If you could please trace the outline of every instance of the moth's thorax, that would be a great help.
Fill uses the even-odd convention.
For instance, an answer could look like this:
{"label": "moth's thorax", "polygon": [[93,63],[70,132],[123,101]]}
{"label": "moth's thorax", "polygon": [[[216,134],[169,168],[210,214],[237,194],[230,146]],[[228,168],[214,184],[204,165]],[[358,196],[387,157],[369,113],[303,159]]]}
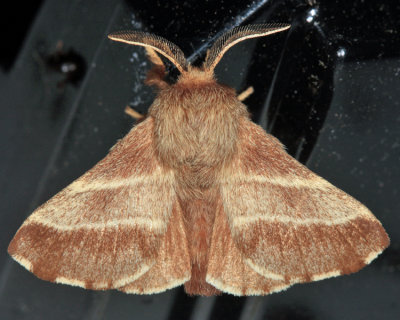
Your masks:
{"label": "moth's thorax", "polygon": [[193,74],[183,75],[177,83],[160,91],[150,110],[150,116],[155,117],[155,148],[160,159],[165,165],[178,169],[186,176],[183,180],[204,187],[208,186],[215,175],[215,170],[231,159],[236,149],[239,118],[247,115],[246,107],[237,99],[235,91],[231,88],[218,84],[212,76],[206,76],[202,77],[201,73]]}

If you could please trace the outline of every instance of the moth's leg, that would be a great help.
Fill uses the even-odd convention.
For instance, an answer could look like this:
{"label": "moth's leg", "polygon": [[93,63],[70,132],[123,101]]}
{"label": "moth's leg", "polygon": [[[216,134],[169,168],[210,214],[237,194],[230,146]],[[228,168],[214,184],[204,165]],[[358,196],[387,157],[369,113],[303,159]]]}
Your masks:
{"label": "moth's leg", "polygon": [[145,47],[146,53],[148,58],[153,65],[158,66],[164,70],[165,72],[165,66],[162,60],[158,54],[157,55],[156,51],[149,47]]}
{"label": "moth's leg", "polygon": [[164,79],[166,75],[166,68],[163,62],[160,57],[157,53],[155,53],[157,52],[149,47],[144,48],[146,49],[147,56],[150,61],[153,65],[152,69],[149,70],[146,77],[145,84],[149,85],[150,86],[154,85],[161,89],[166,87],[169,85],[168,84]]}
{"label": "moth's leg", "polygon": [[[166,68],[163,62],[159,56],[156,51],[149,47],[145,47],[147,56],[150,61],[154,66],[148,71],[147,76],[144,83],[150,86],[154,85],[160,88],[165,88],[168,84],[163,80],[166,74]],[[146,116],[141,114],[129,106],[125,107],[125,113],[132,117],[134,119],[138,121],[144,119]]]}
{"label": "moth's leg", "polygon": [[132,117],[133,119],[137,120],[141,120],[145,118],[145,116],[141,114],[129,106],[128,105],[125,109],[125,113]]}
{"label": "moth's leg", "polygon": [[254,88],[251,86],[249,87],[244,91],[240,93],[237,97],[240,101],[244,101],[246,99],[254,92]]}

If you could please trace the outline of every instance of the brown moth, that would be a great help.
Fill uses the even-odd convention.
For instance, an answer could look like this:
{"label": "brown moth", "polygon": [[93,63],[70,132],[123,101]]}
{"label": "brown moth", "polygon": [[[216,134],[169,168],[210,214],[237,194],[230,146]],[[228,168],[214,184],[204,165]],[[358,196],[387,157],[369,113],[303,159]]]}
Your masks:
{"label": "brown moth", "polygon": [[[158,95],[149,110],[148,116],[111,149],[108,155],[90,170],[36,210],[23,224],[9,245],[8,251],[14,259],[41,279],[97,290],[116,289],[129,293],[146,294],[156,293],[184,284],[187,294],[208,296],[223,292],[238,295],[264,295],[285,289],[296,283],[308,282],[355,272],[371,262],[389,245],[389,239],[381,224],[365,206],[312,172],[286,153],[281,143],[250,120],[246,107],[231,88],[217,83],[214,77],[214,69],[226,51],[235,44],[246,39],[264,36],[288,29],[287,24],[265,24],[234,28],[219,38],[211,48],[201,69],[191,66],[180,49],[172,43],[155,35],[133,31],[112,33],[109,39],[146,47],[154,68],[148,73],[147,84],[158,86]],[[164,80],[165,66],[157,53],[169,59],[181,73],[176,83],[171,85]]]}

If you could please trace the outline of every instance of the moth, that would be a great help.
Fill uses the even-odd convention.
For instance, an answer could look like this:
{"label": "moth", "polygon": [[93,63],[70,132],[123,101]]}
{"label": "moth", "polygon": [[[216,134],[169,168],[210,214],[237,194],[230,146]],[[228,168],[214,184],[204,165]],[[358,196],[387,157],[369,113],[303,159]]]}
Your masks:
{"label": "moth", "polygon": [[[127,293],[154,294],[183,284],[187,294],[209,296],[223,292],[235,295],[264,295],[286,289],[294,284],[313,281],[355,272],[371,262],[389,245],[389,239],[381,224],[365,206],[314,173],[290,156],[279,141],[250,120],[248,111],[233,89],[217,82],[213,70],[229,48],[246,39],[265,36],[289,29],[288,24],[262,24],[234,28],[217,39],[210,49],[201,68],[190,65],[179,47],[163,38],[152,34],[135,31],[116,32],[109,35],[112,40],[145,47],[154,66],[149,72],[146,83],[157,87],[158,93],[145,118],[114,146],[103,160],[36,210],[22,225],[9,245],[8,252],[18,262],[41,279],[96,290],[117,289]],[[178,80],[171,84],[165,80],[166,69],[160,54],[172,62],[180,72]]]}

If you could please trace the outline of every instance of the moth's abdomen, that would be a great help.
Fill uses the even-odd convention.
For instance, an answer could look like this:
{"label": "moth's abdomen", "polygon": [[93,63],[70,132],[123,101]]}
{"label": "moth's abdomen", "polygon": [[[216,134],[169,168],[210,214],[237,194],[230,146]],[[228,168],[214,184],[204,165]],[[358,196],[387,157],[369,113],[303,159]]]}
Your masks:
{"label": "moth's abdomen", "polygon": [[203,295],[208,296],[221,293],[216,288],[206,282],[206,278],[213,227],[218,204],[218,191],[216,187],[203,191],[203,198],[185,199],[181,197],[182,191],[179,187],[179,203],[182,208],[185,231],[188,240],[188,244],[191,263],[191,277],[189,281],[185,283],[185,291],[191,295]]}

